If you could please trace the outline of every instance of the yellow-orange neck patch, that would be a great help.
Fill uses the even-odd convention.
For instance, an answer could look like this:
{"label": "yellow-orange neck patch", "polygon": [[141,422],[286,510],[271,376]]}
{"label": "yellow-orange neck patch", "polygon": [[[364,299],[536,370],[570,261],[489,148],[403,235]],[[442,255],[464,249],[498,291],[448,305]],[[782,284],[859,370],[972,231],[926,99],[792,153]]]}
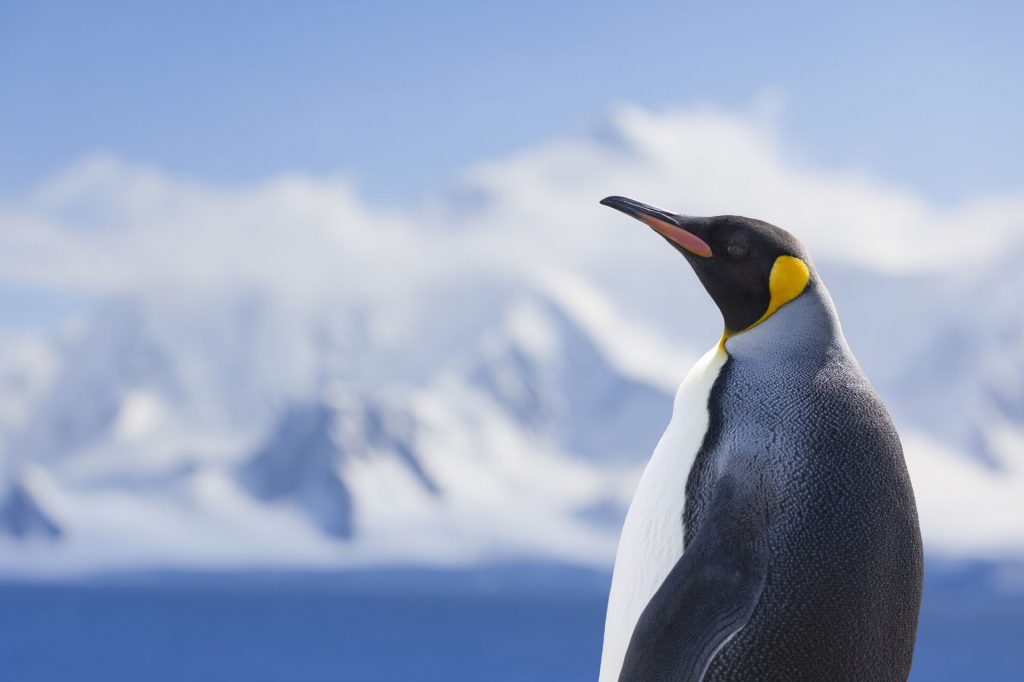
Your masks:
{"label": "yellow-orange neck patch", "polygon": [[784,305],[793,300],[802,293],[808,284],[810,275],[808,267],[804,261],[798,258],[784,255],[777,258],[774,263],[769,278],[770,301],[764,314],[756,321],[745,329],[734,332],[726,331],[723,336],[723,344],[725,338],[744,332],[756,326],[768,318]]}

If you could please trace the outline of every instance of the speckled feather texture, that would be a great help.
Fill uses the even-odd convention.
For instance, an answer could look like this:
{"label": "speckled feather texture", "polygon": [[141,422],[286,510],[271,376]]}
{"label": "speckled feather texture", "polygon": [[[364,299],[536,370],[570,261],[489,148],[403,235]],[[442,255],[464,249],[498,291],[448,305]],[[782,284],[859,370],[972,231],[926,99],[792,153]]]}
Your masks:
{"label": "speckled feather texture", "polygon": [[710,393],[709,426],[686,483],[683,521],[685,552],[641,615],[629,646],[619,680],[631,682],[888,682],[908,678],[916,633],[923,574],[922,548],[913,494],[897,433],[886,410],[847,347],[829,295],[815,275],[806,291],[762,324],[725,342],[729,356]]}

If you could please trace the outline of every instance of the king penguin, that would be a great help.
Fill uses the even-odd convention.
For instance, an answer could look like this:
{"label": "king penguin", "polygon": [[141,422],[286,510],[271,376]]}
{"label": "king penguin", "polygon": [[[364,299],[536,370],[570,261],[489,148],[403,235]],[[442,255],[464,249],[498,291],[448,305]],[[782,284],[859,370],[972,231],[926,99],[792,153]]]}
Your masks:
{"label": "king penguin", "polygon": [[913,493],[897,432],[888,413],[846,344],[833,302],[802,244],[786,231],[762,221],[736,216],[692,217],[675,214],[622,197],[609,197],[600,202],[645,223],[684,256],[724,317],[723,337],[689,371],[676,393],[671,420],[643,472],[625,520],[616,557],[608,603],[599,682],[885,682],[906,680],[910,670],[919,613],[923,572],[922,544]]}

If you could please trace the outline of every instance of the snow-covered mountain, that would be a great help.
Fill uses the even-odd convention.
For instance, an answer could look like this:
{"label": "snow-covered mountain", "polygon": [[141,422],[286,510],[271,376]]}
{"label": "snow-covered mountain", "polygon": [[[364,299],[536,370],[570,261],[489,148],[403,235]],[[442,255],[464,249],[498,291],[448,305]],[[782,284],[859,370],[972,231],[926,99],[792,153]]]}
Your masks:
{"label": "snow-covered mountain", "polygon": [[[6,441],[6,495],[0,509],[4,567],[9,570],[56,571],[148,565],[431,563],[463,563],[498,558],[525,557],[600,564],[609,560],[633,483],[669,416],[672,392],[613,361],[615,340],[564,292],[481,282],[489,302],[472,320],[452,318],[462,336],[456,347],[441,314],[409,330],[408,344],[447,346],[421,352],[435,372],[413,363],[370,381],[339,352],[368,342],[352,355],[386,366],[406,343],[391,348],[367,340],[367,312],[337,307],[299,313],[255,294],[181,309],[154,299],[105,304],[52,348],[58,365]],[[1024,371],[1009,358],[1020,357],[1022,319],[987,329],[973,320],[929,315],[935,305],[965,305],[979,283],[896,282],[836,269],[836,295],[855,350],[876,335],[904,329],[888,348],[860,356],[903,427],[930,543],[936,551],[1016,552],[1024,548],[1018,516],[1024,479],[1019,447],[1024,431],[1020,408]],[[965,522],[954,527],[932,517],[964,503],[1014,506],[964,512],[1002,530],[980,539]],[[899,305],[872,306],[872,292],[892,292]],[[689,359],[701,349],[681,340],[679,355]],[[980,486],[978,500],[947,486]]]}
{"label": "snow-covered mountain", "polygon": [[[365,335],[365,311],[333,307],[301,315],[253,295],[206,303],[204,310],[175,308],[157,300],[122,300],[101,306],[54,347],[59,366],[18,427],[10,429],[6,449],[8,502],[0,507],[0,534],[7,537],[6,565],[43,570],[95,565],[92,544],[113,549],[100,565],[253,560],[274,563],[394,561],[463,562],[499,555],[599,562],[608,552],[638,469],[670,414],[670,394],[617,368],[562,303],[541,292],[481,283],[497,305],[482,312],[461,346],[422,353],[437,371],[395,361],[392,378],[361,379],[366,367],[353,367],[338,349],[350,349]],[[155,516],[174,529],[155,556],[135,551],[142,532],[152,544],[154,530],[138,520]],[[434,319],[413,333],[417,345],[444,343],[455,333]],[[303,548],[290,554],[276,543],[289,527],[302,526]],[[110,520],[115,507],[134,519]],[[452,323],[465,332],[468,320],[454,317]]]}
{"label": "snow-covered mountain", "polygon": [[[474,171],[459,192],[410,214],[371,211],[339,183],[289,179],[260,188],[218,194],[104,160],[74,171],[16,210],[0,206],[0,267],[34,279],[58,276],[93,289],[96,303],[50,338],[0,338],[0,572],[53,574],[141,567],[346,566],[384,563],[454,565],[506,559],[550,560],[608,566],[635,481],[670,415],[672,391],[691,363],[718,338],[718,315],[683,260],[641,228],[595,206],[601,196],[648,184],[654,201],[685,180],[706,205],[731,205],[723,186],[737,191],[736,211],[771,218],[805,238],[836,301],[851,346],[895,416],[903,436],[930,553],[958,557],[1024,557],[1024,272],[1017,266],[1022,210],[1011,200],[961,208],[954,217],[849,176],[823,179],[785,165],[755,131],[695,114],[679,122],[625,112],[613,125],[614,135],[538,149]],[[959,222],[985,225],[961,257],[947,241]],[[708,162],[704,140],[731,144],[741,168]],[[60,269],[31,261],[36,252],[55,260],[73,254]],[[781,207],[800,196],[811,198],[790,216]],[[870,228],[855,238],[848,229],[861,221]],[[1006,238],[1001,249],[988,249],[997,232]],[[20,261],[7,257],[27,243]]]}

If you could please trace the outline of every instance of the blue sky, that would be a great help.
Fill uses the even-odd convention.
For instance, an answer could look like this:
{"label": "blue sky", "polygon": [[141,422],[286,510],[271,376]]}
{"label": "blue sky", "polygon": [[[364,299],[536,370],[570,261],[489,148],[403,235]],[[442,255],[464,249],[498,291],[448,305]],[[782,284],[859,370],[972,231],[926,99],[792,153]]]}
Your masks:
{"label": "blue sky", "polygon": [[792,152],[819,166],[858,168],[941,201],[1024,186],[1024,84],[1024,52],[1019,37],[1024,8],[1020,3],[790,3],[590,2],[585,3],[371,2],[149,2],[63,3],[5,0],[0,6],[0,193],[14,196],[92,152],[103,151],[210,183],[240,183],[291,171],[347,174],[375,202],[408,202],[442,188],[470,164],[535,142],[594,127],[620,101],[657,109],[703,101],[724,107],[746,108],[766,88],[782,93],[787,104],[780,122]]}

